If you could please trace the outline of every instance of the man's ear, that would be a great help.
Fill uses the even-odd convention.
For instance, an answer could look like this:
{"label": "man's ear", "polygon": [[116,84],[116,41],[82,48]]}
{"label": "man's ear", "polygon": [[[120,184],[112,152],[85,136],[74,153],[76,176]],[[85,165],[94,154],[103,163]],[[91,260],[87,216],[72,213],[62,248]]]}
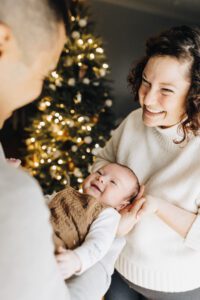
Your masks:
{"label": "man's ear", "polygon": [[0,22],[0,56],[2,56],[7,46],[7,44],[11,36],[11,31],[9,27],[3,23]]}

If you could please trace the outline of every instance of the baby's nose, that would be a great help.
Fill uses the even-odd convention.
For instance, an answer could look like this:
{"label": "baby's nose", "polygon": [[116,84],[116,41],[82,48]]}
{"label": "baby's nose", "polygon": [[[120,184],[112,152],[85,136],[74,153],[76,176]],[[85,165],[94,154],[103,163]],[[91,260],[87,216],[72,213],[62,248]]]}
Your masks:
{"label": "baby's nose", "polygon": [[102,184],[104,182],[104,178],[101,174],[98,179]]}

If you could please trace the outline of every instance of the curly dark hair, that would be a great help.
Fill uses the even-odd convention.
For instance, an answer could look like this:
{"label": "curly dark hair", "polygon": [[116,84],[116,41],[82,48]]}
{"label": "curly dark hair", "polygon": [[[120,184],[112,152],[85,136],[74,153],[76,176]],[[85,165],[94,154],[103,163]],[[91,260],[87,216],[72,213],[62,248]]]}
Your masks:
{"label": "curly dark hair", "polygon": [[149,38],[146,43],[146,54],[137,64],[132,67],[128,76],[128,81],[133,93],[135,102],[139,100],[138,92],[141,84],[142,78],[142,74],[146,64],[151,57],[160,56],[171,56],[176,58],[180,61],[190,61],[190,67],[189,74],[191,81],[191,85],[188,94],[186,98],[186,111],[187,117],[181,124],[184,134],[183,138],[179,143],[185,140],[187,136],[187,133],[192,131],[193,135],[199,135],[200,127],[200,28],[196,27],[191,27],[183,25],[183,26],[172,27],[172,28],[161,33],[157,36]]}

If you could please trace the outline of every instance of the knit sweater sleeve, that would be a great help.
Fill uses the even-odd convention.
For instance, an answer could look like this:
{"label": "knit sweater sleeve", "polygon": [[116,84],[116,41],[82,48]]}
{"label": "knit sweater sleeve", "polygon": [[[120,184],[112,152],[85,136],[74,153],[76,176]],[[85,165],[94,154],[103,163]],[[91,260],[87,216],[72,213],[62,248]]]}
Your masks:
{"label": "knit sweater sleeve", "polygon": [[200,251],[200,204],[199,207],[197,216],[194,221],[185,239],[185,245],[195,250]]}
{"label": "knit sweater sleeve", "polygon": [[103,258],[110,248],[112,244],[116,234],[120,218],[120,214],[116,210],[112,208],[106,208],[101,212],[97,218],[92,224],[88,233],[85,240],[82,245],[74,250],[74,251],[79,257],[81,261],[81,270],[75,275],[79,275],[81,274]]}

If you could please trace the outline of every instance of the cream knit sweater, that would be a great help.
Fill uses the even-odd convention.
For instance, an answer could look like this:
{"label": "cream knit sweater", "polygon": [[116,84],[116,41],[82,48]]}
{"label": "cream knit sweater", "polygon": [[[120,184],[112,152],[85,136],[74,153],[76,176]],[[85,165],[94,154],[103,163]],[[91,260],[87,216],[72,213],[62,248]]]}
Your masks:
{"label": "cream knit sweater", "polygon": [[166,129],[146,127],[142,121],[142,111],[139,109],[130,114],[116,130],[104,149],[102,149],[99,153],[93,169],[97,169],[108,161],[115,161],[119,163],[127,165],[134,170],[141,183],[146,185],[146,193],[163,199],[198,215],[184,240],[181,236],[154,214],[145,217],[138,222],[133,229],[127,236],[127,243],[117,262],[116,267],[119,272],[127,279],[135,284],[149,289],[167,292],[178,292],[190,290],[200,287],[200,217],[198,213],[200,213],[200,137],[191,137],[189,142],[183,146],[173,143],[173,139],[180,139],[180,133],[178,130],[178,125]]}

